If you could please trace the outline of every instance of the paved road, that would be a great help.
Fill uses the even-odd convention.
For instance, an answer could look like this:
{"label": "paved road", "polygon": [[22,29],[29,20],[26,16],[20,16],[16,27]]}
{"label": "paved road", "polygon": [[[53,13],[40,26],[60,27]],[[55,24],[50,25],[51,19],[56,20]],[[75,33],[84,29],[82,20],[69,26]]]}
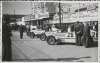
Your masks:
{"label": "paved road", "polygon": [[72,44],[62,43],[58,45],[49,45],[45,42],[47,41],[41,41],[39,38],[35,37],[34,39],[27,36],[26,36],[25,32],[24,35],[23,39],[20,39],[19,36],[19,32],[13,32],[13,36],[11,37],[12,41],[12,51],[13,61],[61,61],[74,62],[72,61],[87,62],[91,61],[95,62],[99,60],[97,60],[98,56],[97,53],[98,55],[98,47],[96,46],[90,48],[86,48],[83,46],[75,46],[75,44]]}

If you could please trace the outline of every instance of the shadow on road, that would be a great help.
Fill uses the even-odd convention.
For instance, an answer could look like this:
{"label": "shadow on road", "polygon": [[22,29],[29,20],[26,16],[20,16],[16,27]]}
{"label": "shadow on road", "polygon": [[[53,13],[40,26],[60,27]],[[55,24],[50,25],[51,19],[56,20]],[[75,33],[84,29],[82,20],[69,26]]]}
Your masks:
{"label": "shadow on road", "polygon": [[[73,43],[67,42],[68,43],[64,42],[60,42],[56,45],[76,45],[76,43]],[[93,47],[98,47],[98,42],[94,42],[92,46],[91,45],[91,49]],[[89,48],[90,48],[90,47],[89,46]]]}
{"label": "shadow on road", "polygon": [[98,42],[94,42],[93,46],[91,47],[98,47]]}
{"label": "shadow on road", "polygon": [[83,58],[92,58],[90,56],[86,56],[84,57],[80,57]]}
{"label": "shadow on road", "polygon": [[77,45],[74,43],[66,42],[68,43],[64,42],[61,42],[56,45]]}
{"label": "shadow on road", "polygon": [[83,58],[92,58],[89,56],[84,56],[86,57],[75,58],[71,57],[73,58],[63,58],[51,59],[33,59],[36,61],[60,61],[73,62],[74,60],[78,60],[75,62],[85,62],[80,60]]}

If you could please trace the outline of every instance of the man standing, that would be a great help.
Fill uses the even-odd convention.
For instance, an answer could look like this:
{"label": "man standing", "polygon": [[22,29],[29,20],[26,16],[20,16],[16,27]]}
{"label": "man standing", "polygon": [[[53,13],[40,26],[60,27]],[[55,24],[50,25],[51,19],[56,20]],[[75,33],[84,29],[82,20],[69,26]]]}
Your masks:
{"label": "man standing", "polygon": [[11,28],[9,24],[10,20],[10,18],[11,17],[7,16],[3,19],[2,30],[2,60],[5,61],[11,61],[12,59],[11,45],[11,38],[10,38],[12,34],[11,33]]}
{"label": "man standing", "polygon": [[78,20],[77,23],[75,25],[75,29],[76,41],[76,46],[80,46],[81,44],[81,33],[80,35],[81,31],[81,28]]}
{"label": "man standing", "polygon": [[27,36],[30,36],[30,25],[25,26],[28,28],[26,28]]}
{"label": "man standing", "polygon": [[80,27],[81,33],[80,31],[81,39],[81,44],[79,45],[83,45],[82,41],[84,30],[84,26],[83,22],[80,23]]}
{"label": "man standing", "polygon": [[20,39],[24,38],[23,37],[24,27],[21,23],[19,30],[20,34]]}
{"label": "man standing", "polygon": [[[90,27],[88,23],[85,23],[84,28],[84,35],[83,33],[84,40],[83,45],[87,46],[86,43],[87,45],[91,36],[90,35]],[[92,40],[91,39],[91,41],[92,41]]]}

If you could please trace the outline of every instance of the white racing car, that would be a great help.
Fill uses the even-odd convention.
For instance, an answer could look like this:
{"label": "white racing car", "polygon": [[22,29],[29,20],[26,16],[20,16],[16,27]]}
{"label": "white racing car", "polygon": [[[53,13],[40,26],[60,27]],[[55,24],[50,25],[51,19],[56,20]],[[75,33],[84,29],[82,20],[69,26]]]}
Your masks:
{"label": "white racing car", "polygon": [[58,32],[54,31],[47,31],[49,32],[45,32],[40,35],[40,39],[43,41],[46,41],[48,36],[53,35]]}
{"label": "white racing car", "polygon": [[75,33],[73,32],[58,32],[52,35],[49,35],[47,38],[47,43],[51,45],[58,44],[56,43],[63,42],[73,42],[74,44],[75,40]]}
{"label": "white racing car", "polygon": [[56,28],[52,28],[52,31],[48,31],[41,34],[40,37],[41,40],[44,41],[46,40],[48,36],[53,35],[58,32],[60,32],[60,30]]}
{"label": "white racing car", "polygon": [[[50,46],[51,45],[57,44],[61,42],[73,43],[77,42],[75,41],[76,35],[75,37],[75,32],[57,32],[51,35],[47,34],[45,35],[48,35],[47,38],[47,42]],[[84,43],[84,45],[82,41],[82,44],[86,47],[91,46],[91,43],[93,43],[93,41],[96,37],[97,39],[96,35],[96,31],[91,30],[91,35],[90,39],[88,43]]]}
{"label": "white racing car", "polygon": [[35,36],[41,37],[40,36],[41,34],[45,32],[45,30],[38,29],[36,26],[31,26],[30,35],[33,39]]}

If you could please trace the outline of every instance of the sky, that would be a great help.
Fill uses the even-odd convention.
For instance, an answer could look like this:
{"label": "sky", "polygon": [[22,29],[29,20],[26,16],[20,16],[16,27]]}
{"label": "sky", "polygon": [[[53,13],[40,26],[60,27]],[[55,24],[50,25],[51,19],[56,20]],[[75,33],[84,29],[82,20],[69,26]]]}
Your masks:
{"label": "sky", "polygon": [[[3,14],[14,14],[14,10],[15,10],[15,14],[22,14],[27,15],[32,13],[31,8],[31,2],[3,2],[2,5],[3,3],[3,7],[2,11],[3,9]],[[48,3],[48,5],[49,5],[49,4]],[[51,5],[51,4],[50,3],[50,5]]]}
{"label": "sky", "polygon": [[3,12],[2,10],[3,14],[14,14],[14,10],[15,10],[15,14],[26,15],[27,15],[32,13],[31,8],[31,2],[4,2],[2,3],[3,9],[2,7]]}
{"label": "sky", "polygon": [[[3,12],[2,10],[3,14],[14,14],[14,10],[15,10],[15,14],[27,15],[32,13],[31,6],[31,2],[5,2],[1,3],[3,4],[3,9],[2,7]],[[74,6],[78,7],[79,4],[77,3],[73,4],[75,3],[71,3],[69,4],[73,6],[70,7]],[[68,4],[67,2],[66,4]],[[49,5],[48,3],[47,5]],[[54,9],[53,7],[52,9]],[[50,3],[50,5],[51,5],[51,4]]]}

